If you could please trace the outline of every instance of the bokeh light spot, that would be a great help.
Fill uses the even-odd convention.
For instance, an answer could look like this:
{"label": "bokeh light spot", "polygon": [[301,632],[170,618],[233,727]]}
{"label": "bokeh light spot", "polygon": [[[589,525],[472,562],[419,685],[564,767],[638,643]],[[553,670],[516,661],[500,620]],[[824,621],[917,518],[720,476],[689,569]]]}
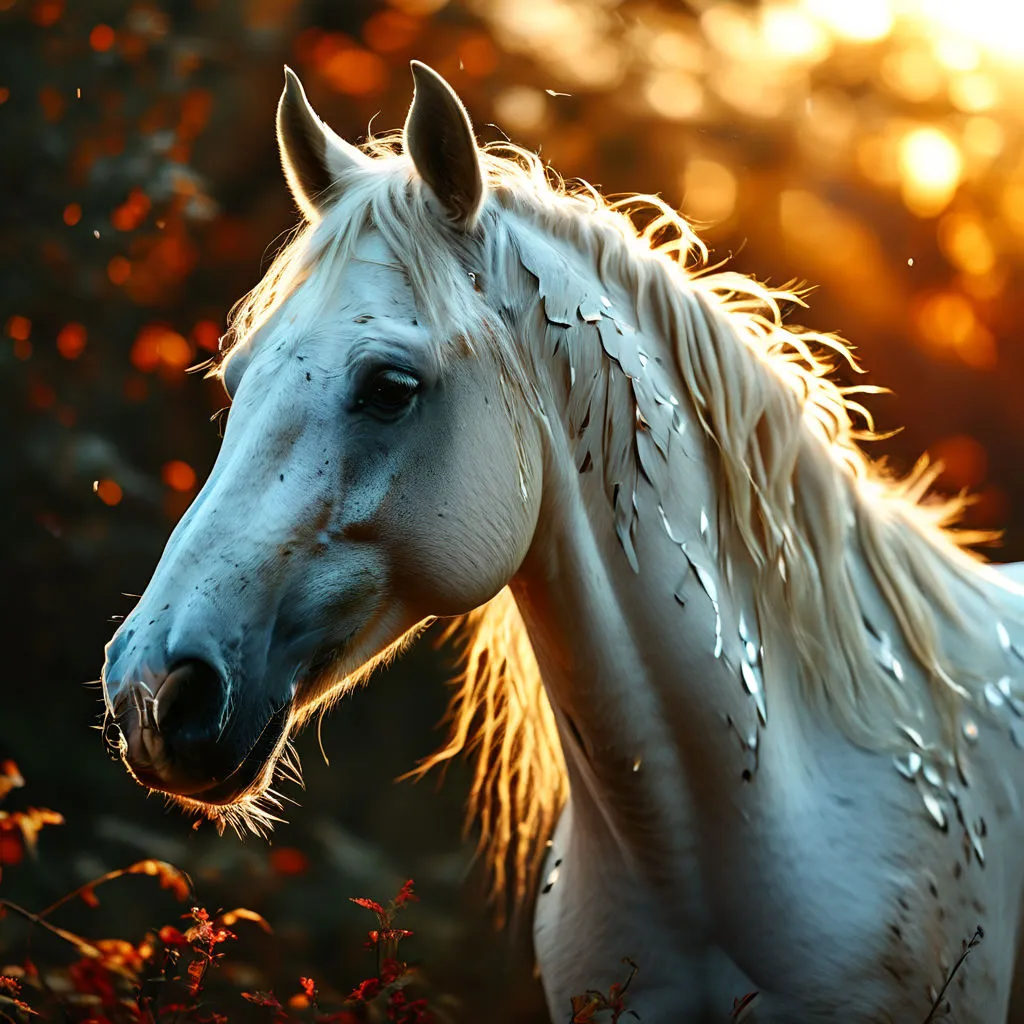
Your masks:
{"label": "bokeh light spot", "polygon": [[173,460],[164,464],[162,471],[162,479],[167,486],[179,492],[187,492],[192,490],[196,483],[196,474],[193,468],[186,462],[179,460]]}
{"label": "bokeh light spot", "polygon": [[122,500],[123,494],[122,488],[115,480],[108,478],[104,478],[94,481],[93,488],[94,492],[104,504],[111,506],[115,506]]}
{"label": "bokeh light spot", "polygon": [[18,315],[14,315],[9,318],[7,322],[6,329],[8,336],[17,341],[27,341],[31,334],[32,325],[31,320],[24,316]]}
{"label": "bokeh light spot", "polygon": [[71,226],[75,226],[81,220],[82,212],[80,204],[74,202],[68,204],[63,211],[63,220],[66,225]]}
{"label": "bokeh light spot", "polygon": [[335,53],[321,65],[320,70],[326,81],[336,90],[347,95],[360,96],[374,95],[383,91],[387,83],[387,67],[381,57],[371,51],[355,48],[346,48]]}
{"label": "bokeh light spot", "polygon": [[952,103],[963,112],[975,113],[990,110],[998,104],[1000,99],[999,87],[993,78],[986,74],[978,72],[955,76],[949,83],[949,96]]}
{"label": "bokeh light spot", "polygon": [[274,847],[270,853],[270,862],[273,869],[277,874],[292,876],[305,873],[309,867],[309,860],[304,852],[294,847]]}
{"label": "bokeh light spot", "polygon": [[475,33],[463,41],[458,48],[458,55],[464,72],[473,77],[484,77],[493,73],[497,69],[499,56],[498,52],[488,36],[482,33]]}
{"label": "bokeh light spot", "polygon": [[193,356],[191,346],[183,336],[165,325],[146,325],[138,334],[131,350],[130,357],[133,366],[143,372],[153,372],[162,368],[173,372],[184,370],[192,360]]}
{"label": "bokeh light spot", "polygon": [[804,0],[805,9],[838,35],[852,42],[867,43],[883,39],[892,31],[894,24],[894,15],[888,0]]}
{"label": "bokeh light spot", "polygon": [[965,435],[958,435],[942,439],[931,447],[928,453],[934,462],[942,462],[943,468],[940,479],[943,485],[955,490],[975,487],[983,481],[987,473],[987,455],[983,446],[975,438]]}
{"label": "bokeh light spot", "polygon": [[722,163],[707,159],[695,159],[688,162],[683,175],[683,207],[686,215],[703,224],[716,224],[727,220],[734,212],[737,196],[737,180],[732,171]]}
{"label": "bokeh light spot", "polygon": [[116,39],[116,35],[113,29],[108,25],[100,23],[94,26],[90,33],[89,40],[90,47],[97,52],[105,52],[110,50],[114,46]]}
{"label": "bokeh light spot", "polygon": [[117,231],[128,232],[136,230],[143,222],[151,207],[151,203],[147,195],[140,188],[133,188],[123,203],[115,209],[111,216],[111,224]]}
{"label": "bokeh light spot", "polygon": [[765,42],[773,57],[816,63],[827,57],[831,48],[831,42],[828,35],[817,22],[797,7],[780,3],[768,3],[761,9],[761,29]]}
{"label": "bokeh light spot", "polygon": [[964,214],[947,214],[940,222],[938,228],[938,238],[941,249],[951,264],[969,274],[982,275],[989,273],[996,265],[996,254],[992,243],[982,223],[975,217]]}
{"label": "bokeh light spot", "polygon": [[31,19],[39,27],[50,27],[58,21],[63,11],[63,0],[36,0],[31,12]]}
{"label": "bokeh light spot", "polygon": [[652,110],[660,116],[674,120],[687,120],[695,117],[701,112],[704,101],[704,90],[698,79],[693,75],[681,70],[666,69],[654,71],[648,78],[644,86],[644,96]]}
{"label": "bokeh light spot", "polygon": [[380,53],[391,53],[406,49],[415,40],[423,23],[418,19],[396,10],[383,10],[374,14],[368,19],[363,28],[363,38],[370,48]]}
{"label": "bokeh light spot", "polygon": [[45,382],[36,380],[31,386],[29,390],[29,400],[32,406],[41,410],[46,410],[52,408],[56,402],[56,393],[53,387]]}
{"label": "bokeh light spot", "polygon": [[502,90],[494,99],[494,112],[497,123],[511,131],[528,131],[536,128],[544,121],[547,111],[547,100],[545,94],[539,90],[527,86],[515,85]]}
{"label": "bokeh light spot", "polygon": [[913,129],[905,134],[900,143],[899,158],[903,199],[909,210],[921,217],[935,216],[946,207],[956,192],[962,171],[962,160],[959,150],[946,133],[934,127],[927,126]]}
{"label": "bokeh light spot", "polygon": [[218,352],[221,334],[221,330],[218,324],[211,320],[200,320],[193,326],[192,337],[198,347],[210,352]]}
{"label": "bokeh light spot", "polygon": [[131,264],[129,260],[122,256],[115,256],[108,262],[107,269],[107,275],[109,279],[113,284],[118,285],[124,284],[128,279],[131,273]]}
{"label": "bokeh light spot", "polygon": [[63,114],[65,107],[65,99],[59,90],[51,86],[46,86],[40,90],[38,98],[45,120],[52,123],[57,122]]}
{"label": "bokeh light spot", "polygon": [[59,332],[56,339],[56,345],[59,353],[64,359],[73,360],[78,359],[86,347],[87,339],[87,332],[83,325],[79,323],[72,322],[65,325]]}
{"label": "bokeh light spot", "polygon": [[969,366],[984,370],[991,370],[997,365],[998,356],[995,340],[988,328],[980,322],[970,301],[962,294],[955,292],[940,292],[926,296],[919,301],[915,314],[915,321],[921,338],[933,349],[953,355]]}

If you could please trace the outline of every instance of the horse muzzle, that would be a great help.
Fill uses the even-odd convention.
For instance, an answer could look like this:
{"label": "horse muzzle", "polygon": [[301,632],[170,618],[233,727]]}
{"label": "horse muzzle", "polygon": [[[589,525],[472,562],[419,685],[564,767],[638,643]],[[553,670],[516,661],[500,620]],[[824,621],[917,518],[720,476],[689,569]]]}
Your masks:
{"label": "horse muzzle", "polygon": [[104,680],[112,737],[128,770],[139,783],[151,789],[205,803],[222,805],[235,802],[256,788],[289,725],[289,705],[257,715],[232,697],[231,686],[226,674],[204,659],[192,657],[178,660],[162,671],[150,666],[112,680],[105,669]]}

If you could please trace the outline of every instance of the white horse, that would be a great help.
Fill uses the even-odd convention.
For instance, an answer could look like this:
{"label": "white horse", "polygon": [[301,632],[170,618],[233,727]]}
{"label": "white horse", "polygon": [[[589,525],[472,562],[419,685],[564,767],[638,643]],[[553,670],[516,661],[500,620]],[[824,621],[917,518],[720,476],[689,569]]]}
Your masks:
{"label": "white horse", "polygon": [[840,340],[782,326],[778,295],[734,274],[701,272],[703,249],[680,217],[653,197],[634,197],[646,229],[584,185],[570,192],[531,155],[510,146],[478,148],[464,108],[443,78],[414,63],[415,95],[403,134],[353,148],[317,119],[291,71],[277,112],[282,164],[305,223],[234,315],[219,372],[234,401],[211,478],[175,530],[145,594],[107,648],[104,691],[127,765],[141,783],[235,826],[266,826],[290,731],[349,689],[430,619],[459,617],[469,631],[466,673],[453,706],[453,738],[435,761],[476,745],[480,754],[472,800],[502,889],[507,868],[520,898],[549,837],[535,913],[535,947],[552,1018],[565,1020],[571,995],[623,978],[622,956],[640,964],[629,1002],[647,1024],[728,1020],[736,997],[758,991],[744,1019],[766,1022],[922,1022],[978,925],[985,935],[947,986],[948,1019],[977,1024],[1024,1020],[1024,991],[1014,992],[1024,876],[1024,589],[963,553],[945,524],[956,509],[923,501],[931,473],[893,481],[856,447],[871,421],[829,374],[828,358],[850,359]]}

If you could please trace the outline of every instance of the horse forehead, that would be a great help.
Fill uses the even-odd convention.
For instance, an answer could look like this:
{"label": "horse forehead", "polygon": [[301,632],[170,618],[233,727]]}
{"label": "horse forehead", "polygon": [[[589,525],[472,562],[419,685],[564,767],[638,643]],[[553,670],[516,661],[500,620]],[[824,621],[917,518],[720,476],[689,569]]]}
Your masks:
{"label": "horse forehead", "polygon": [[360,237],[338,280],[326,264],[311,276],[307,287],[332,287],[333,279],[337,281],[338,313],[358,316],[375,316],[387,310],[393,316],[400,313],[412,320],[415,316],[415,307],[410,280],[402,262],[378,232],[369,230]]}

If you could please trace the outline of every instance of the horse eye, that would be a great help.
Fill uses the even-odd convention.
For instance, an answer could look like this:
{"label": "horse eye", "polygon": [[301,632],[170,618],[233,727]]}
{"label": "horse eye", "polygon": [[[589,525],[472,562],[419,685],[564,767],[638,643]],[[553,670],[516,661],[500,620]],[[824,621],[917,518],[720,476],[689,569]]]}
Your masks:
{"label": "horse eye", "polygon": [[360,404],[371,406],[379,411],[387,413],[397,413],[406,407],[412,400],[419,388],[418,380],[405,372],[395,370],[387,370],[379,373],[372,379],[365,395]]}

